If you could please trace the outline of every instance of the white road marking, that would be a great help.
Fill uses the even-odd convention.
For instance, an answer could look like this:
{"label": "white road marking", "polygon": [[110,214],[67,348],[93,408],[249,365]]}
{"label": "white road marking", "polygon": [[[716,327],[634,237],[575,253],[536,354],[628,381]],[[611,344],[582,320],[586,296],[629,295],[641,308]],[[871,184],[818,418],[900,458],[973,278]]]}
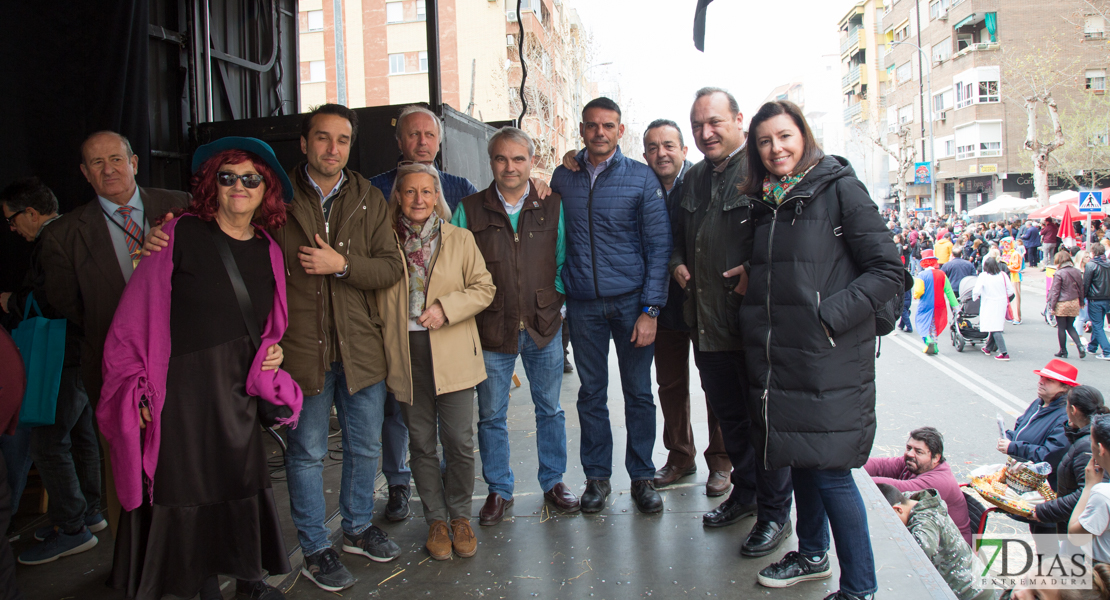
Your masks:
{"label": "white road marking", "polygon": [[[894,335],[887,338],[909,351],[917,357],[977,394],[997,407],[1007,414],[1014,417],[1018,416],[1024,412],[1024,407],[1016,407],[992,394],[979,385],[958,373],[947,365],[954,364],[950,359],[945,363],[941,361],[935,360],[939,356],[927,356],[922,351],[923,345],[918,345],[898,335]],[[997,387],[979,376],[968,371],[970,376],[990,387]]]}

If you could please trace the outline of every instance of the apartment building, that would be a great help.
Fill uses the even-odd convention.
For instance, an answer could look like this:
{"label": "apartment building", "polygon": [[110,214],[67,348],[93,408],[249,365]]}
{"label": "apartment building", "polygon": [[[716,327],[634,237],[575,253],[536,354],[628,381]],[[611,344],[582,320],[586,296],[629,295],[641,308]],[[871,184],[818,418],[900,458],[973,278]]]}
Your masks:
{"label": "apartment building", "polygon": [[[1006,73],[1006,67],[1050,39],[1059,46],[1073,73],[1065,74],[1070,83],[1057,88],[1054,95],[1062,115],[1084,94],[1103,92],[1107,59],[1103,18],[1086,10],[1092,6],[1082,0],[893,0],[884,10],[882,21],[886,46],[885,64],[887,85],[880,91],[889,142],[896,145],[900,128],[908,128],[919,162],[934,161],[937,199],[931,197],[931,185],[908,185],[907,208],[939,214],[969,210],[1004,193],[1024,197],[1033,197],[1031,154],[1023,149],[1028,123],[1015,73]],[[1062,178],[1050,177],[1050,189],[1067,185]],[[1045,125],[1049,117],[1042,107],[1038,119]],[[930,123],[932,128],[933,147],[928,144]],[[892,180],[896,177],[897,166],[890,166]],[[1048,139],[1048,132],[1040,131],[1041,139]]]}
{"label": "apartment building", "polygon": [[886,154],[876,142],[886,133],[885,114],[880,88],[885,83],[887,74],[883,62],[885,51],[882,22],[884,3],[888,6],[891,0],[859,0],[841,19],[838,25],[841,36],[840,52],[841,64],[841,90],[844,98],[843,119],[846,143],[844,149],[845,155],[876,201],[880,203],[889,196],[889,180]]}
{"label": "apartment building", "polygon": [[[485,122],[504,122],[518,118],[520,111],[520,82],[519,31],[523,25],[528,76],[525,94],[530,109],[521,127],[534,136],[542,153],[541,168],[546,168],[552,158],[577,144],[577,112],[589,99],[586,77],[586,35],[576,11],[561,0],[523,0],[519,22],[516,15],[517,0],[473,0],[458,2],[447,0],[438,3],[443,103]],[[299,0],[299,45],[301,112],[323,103],[336,102],[353,107],[409,104],[428,101],[427,7],[425,0]]]}

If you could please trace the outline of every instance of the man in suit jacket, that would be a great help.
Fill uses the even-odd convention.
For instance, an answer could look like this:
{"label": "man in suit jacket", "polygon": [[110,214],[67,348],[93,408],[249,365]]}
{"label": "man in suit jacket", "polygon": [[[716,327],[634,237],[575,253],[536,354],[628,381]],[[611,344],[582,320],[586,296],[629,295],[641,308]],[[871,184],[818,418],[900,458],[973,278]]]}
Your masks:
{"label": "man in suit jacket", "polygon": [[[90,403],[95,408],[99,400],[102,382],[103,346],[123,290],[137,263],[144,236],[154,220],[176,208],[185,208],[191,197],[183,192],[138,187],[135,180],[139,161],[126,138],[114,132],[104,131],[92,134],[83,144],[81,170],[97,194],[98,198],[65,215],[43,233],[42,265],[46,276],[44,289],[50,304],[84,333],[81,352],[82,377]],[[113,533],[120,511],[110,467],[107,463],[104,474],[107,484],[106,511]]]}

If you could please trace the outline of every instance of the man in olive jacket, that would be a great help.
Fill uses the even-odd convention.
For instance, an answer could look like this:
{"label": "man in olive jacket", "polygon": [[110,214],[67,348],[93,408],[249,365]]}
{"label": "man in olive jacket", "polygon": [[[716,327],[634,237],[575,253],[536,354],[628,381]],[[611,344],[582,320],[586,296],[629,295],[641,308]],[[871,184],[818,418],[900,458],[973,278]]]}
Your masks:
{"label": "man in olive jacket", "polygon": [[291,510],[305,562],[301,572],[324,590],[338,591],[356,583],[330,545],[323,485],[323,460],[327,454],[331,408],[334,403],[342,433],[343,459],[339,504],[342,516],[343,550],[383,563],[397,557],[399,549],[381,530],[371,524],[375,476],[380,454],[380,440],[386,394],[386,362],[380,320],[372,290],[388,288],[401,278],[403,268],[388,221],[385,201],[380,191],[359,174],[345,168],[357,130],[357,115],[340,105],[323,105],[305,117],[300,142],[308,160],[289,172],[295,189],[287,224],[273,234],[283,250],[287,277],[289,328],[283,339],[284,367],[304,390],[305,398],[298,426],[289,430],[287,465]]}
{"label": "man in olive jacket", "polygon": [[553,194],[541,199],[529,181],[535,145],[523,130],[505,126],[489,140],[488,149],[494,181],[485,191],[465,197],[454,212],[453,225],[471,230],[497,290],[490,306],[476,316],[487,379],[477,385],[479,415],[478,434],[483,474],[490,493],[479,514],[480,525],[489,526],[499,523],[514,500],[514,476],[511,468],[507,418],[511,382],[518,354],[522,359],[535,407],[537,434],[538,480],[547,502],[562,512],[578,512],[581,502],[562,481],[567,461],[565,417],[559,401],[562,382],[561,308],[564,300],[561,272],[565,256],[565,229],[560,196]]}
{"label": "man in olive jacket", "polygon": [[743,396],[747,388],[742,339],[738,323],[741,297],[734,289],[738,281],[722,274],[748,260],[745,250],[751,247],[751,230],[748,223],[751,200],[737,189],[746,175],[746,136],[742,127],[743,118],[735,98],[724,89],[708,87],[698,91],[690,115],[695,142],[705,157],[685,176],[670,266],[673,277],[687,292],[684,315],[694,347],[694,355],[708,402],[720,425],[726,450],[732,465],[733,491],[726,501],[703,517],[703,524],[710,527],[729,525],[756,512],[757,520],[741,548],[741,555],[752,557],[768,555],[792,532],[789,516],[792,490],[790,468],[768,469],[757,461],[750,434],[751,423]]}

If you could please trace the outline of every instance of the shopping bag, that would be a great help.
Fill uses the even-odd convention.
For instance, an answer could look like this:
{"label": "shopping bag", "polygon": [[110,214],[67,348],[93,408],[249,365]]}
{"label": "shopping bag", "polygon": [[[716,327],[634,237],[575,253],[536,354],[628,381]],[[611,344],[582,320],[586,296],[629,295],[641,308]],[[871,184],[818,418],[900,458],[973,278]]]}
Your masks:
{"label": "shopping bag", "polygon": [[[66,319],[46,319],[31,293],[27,300],[23,319],[11,334],[23,359],[27,381],[18,424],[31,427],[54,424],[55,420],[57,401],[64,358],[66,337]],[[38,316],[31,317],[30,313],[32,306]]]}

